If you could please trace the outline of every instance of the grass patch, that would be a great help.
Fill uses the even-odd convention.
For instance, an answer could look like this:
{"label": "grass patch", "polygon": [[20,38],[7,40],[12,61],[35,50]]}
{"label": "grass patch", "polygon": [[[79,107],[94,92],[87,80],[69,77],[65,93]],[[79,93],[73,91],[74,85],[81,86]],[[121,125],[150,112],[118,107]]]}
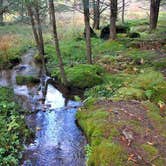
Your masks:
{"label": "grass patch", "polygon": [[142,147],[145,152],[146,152],[148,159],[152,159],[152,157],[156,156],[158,153],[158,151],[154,146],[146,144],[143,144]]}
{"label": "grass patch", "polygon": [[117,100],[132,99],[136,99],[141,100],[148,99],[157,103],[157,102],[161,101],[160,100],[165,102],[166,96],[166,83],[164,79],[164,78],[160,72],[155,71],[151,69],[146,69],[148,70],[144,70],[144,72],[137,75],[138,76],[133,76],[133,77],[130,81],[130,79],[124,83],[125,86],[118,90],[113,97],[113,98]]}
{"label": "grass patch", "polygon": [[[77,87],[82,89],[87,88],[93,87],[94,86],[98,84],[101,84],[103,80],[102,81],[102,76],[104,72],[104,71],[101,67],[96,65],[81,64],[70,68],[66,68],[65,70],[68,81],[69,86],[73,87]],[[60,81],[61,79],[59,72],[55,71],[55,73],[51,76],[56,77],[56,75],[59,79]]]}
{"label": "grass patch", "polygon": [[29,41],[25,40],[19,36],[17,35],[8,35],[8,34],[0,37],[0,59],[1,57],[0,65],[0,69],[9,69],[18,64],[21,60],[21,55],[28,50],[31,45],[31,43]]}

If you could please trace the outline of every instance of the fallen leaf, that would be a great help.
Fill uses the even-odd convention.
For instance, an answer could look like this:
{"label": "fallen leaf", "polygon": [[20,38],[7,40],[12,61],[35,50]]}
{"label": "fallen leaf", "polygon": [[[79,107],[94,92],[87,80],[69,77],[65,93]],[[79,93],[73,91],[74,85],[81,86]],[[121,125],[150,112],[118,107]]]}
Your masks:
{"label": "fallen leaf", "polygon": [[113,112],[112,108],[111,110],[110,108],[109,112]]}
{"label": "fallen leaf", "polygon": [[148,140],[147,144],[150,145],[154,145],[154,143],[153,142],[149,142]]}

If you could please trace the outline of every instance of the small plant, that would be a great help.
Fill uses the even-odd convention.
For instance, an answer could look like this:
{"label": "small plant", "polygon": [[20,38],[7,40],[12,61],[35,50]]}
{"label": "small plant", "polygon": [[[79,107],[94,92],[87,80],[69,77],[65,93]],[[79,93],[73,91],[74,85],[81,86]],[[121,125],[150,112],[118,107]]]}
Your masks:
{"label": "small plant", "polygon": [[23,115],[18,111],[22,109],[14,102],[14,97],[13,93],[11,89],[4,88],[0,88],[0,137],[0,165],[5,166],[9,165],[16,166],[19,164],[19,160],[23,157],[21,153],[23,149],[23,145],[32,135],[32,134],[27,127],[25,123],[24,115]]}
{"label": "small plant", "polygon": [[88,166],[88,162],[90,155],[91,157],[92,152],[92,148],[88,143],[85,147],[86,155],[86,166]]}

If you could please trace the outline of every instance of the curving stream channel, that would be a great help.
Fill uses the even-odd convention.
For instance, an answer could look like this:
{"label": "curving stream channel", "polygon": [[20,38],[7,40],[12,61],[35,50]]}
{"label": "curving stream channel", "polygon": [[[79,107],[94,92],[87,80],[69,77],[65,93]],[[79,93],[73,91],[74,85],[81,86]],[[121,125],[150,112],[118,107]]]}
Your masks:
{"label": "curving stream channel", "polygon": [[82,132],[76,124],[76,120],[75,117],[78,107],[81,106],[81,103],[70,100],[64,98],[62,93],[55,88],[52,84],[47,84],[46,96],[44,104],[41,101],[42,97],[41,90],[42,90],[41,85],[38,85],[29,87],[25,85],[21,86],[16,84],[15,79],[17,75],[29,75],[40,76],[40,66],[37,66],[34,62],[33,55],[34,57],[35,51],[30,49],[22,58],[22,63],[17,66],[13,69],[9,71],[0,71],[0,86],[12,86],[14,90],[16,97],[23,107],[30,110],[31,114],[27,118],[27,123],[29,127],[36,131],[35,139],[34,142],[29,145],[25,146],[25,150],[23,154],[23,161],[21,165],[26,166],[85,166],[85,157],[84,146],[86,145],[86,141],[85,137]]}

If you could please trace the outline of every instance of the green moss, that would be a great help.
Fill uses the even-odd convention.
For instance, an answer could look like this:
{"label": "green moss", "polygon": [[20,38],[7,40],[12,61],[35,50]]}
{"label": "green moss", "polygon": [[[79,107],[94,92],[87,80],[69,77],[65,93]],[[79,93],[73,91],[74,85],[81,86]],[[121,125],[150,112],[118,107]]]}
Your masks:
{"label": "green moss", "polygon": [[[67,68],[65,69],[68,82],[69,86],[81,88],[81,89],[88,88],[92,87],[103,82],[102,77],[104,70],[100,67],[96,65],[79,64],[81,65],[77,65],[71,68]],[[56,72],[52,75],[54,76],[58,76],[58,77],[61,81],[61,76],[60,76],[59,72],[55,71]]]}
{"label": "green moss", "polygon": [[120,165],[118,166],[124,165],[124,164],[127,160],[127,156],[124,150],[121,146],[114,142],[114,138],[120,135],[119,131],[118,130],[114,124],[109,122],[108,119],[110,115],[110,113],[104,110],[97,108],[89,106],[88,105],[87,109],[82,109],[77,112],[77,119],[79,124],[84,131],[87,137],[91,147],[91,150],[89,154],[88,152],[88,156],[87,165],[92,166],[97,166],[102,165],[100,166]]}
{"label": "green moss", "polygon": [[164,59],[158,60],[153,62],[153,66],[157,69],[165,69],[166,67],[166,58],[162,58]]}
{"label": "green moss", "polygon": [[157,159],[153,161],[154,165],[159,166],[164,166],[166,161],[166,160],[160,157],[161,158],[157,158]]}
{"label": "green moss", "polygon": [[32,76],[16,76],[16,83],[19,85],[31,84],[35,84],[40,82],[40,79],[36,77]]}
{"label": "green moss", "polygon": [[108,118],[108,112],[97,109],[96,111],[91,111],[87,113],[85,110],[79,111],[77,114],[77,118],[79,121],[80,126],[82,127],[86,134],[88,138],[92,143],[92,144],[96,144],[100,143],[100,137],[103,137],[105,128],[107,122],[104,120]]}
{"label": "green moss", "polygon": [[91,96],[97,98],[111,98],[119,88],[124,86],[124,82],[128,80],[129,78],[130,80],[130,76],[127,74],[111,74],[107,73],[103,75],[103,77],[104,83],[100,85],[94,86],[93,88],[89,89],[86,91],[85,92],[85,96],[87,97]]}
{"label": "green moss", "polygon": [[138,75],[136,79],[135,80],[131,85],[133,87],[141,89],[145,91],[145,96],[146,94],[147,98],[152,100],[156,102],[159,102],[157,101],[161,100],[165,101],[166,99],[166,83],[162,74],[159,72],[151,70],[147,70],[143,73]]}
{"label": "green moss", "polygon": [[147,112],[148,118],[150,118],[151,121],[155,127],[161,134],[162,136],[166,138],[166,133],[165,129],[166,125],[166,121],[165,118],[164,118],[160,115],[160,111],[159,107],[155,104],[150,102],[145,102],[144,104],[148,110]]}
{"label": "green moss", "polygon": [[38,63],[42,63],[42,61],[41,56],[37,53],[34,57],[35,61]]}
{"label": "green moss", "polygon": [[124,45],[116,41],[104,41],[106,42],[102,42],[94,48],[95,55],[96,54],[100,54],[98,55],[102,54],[106,54],[109,55],[107,54],[114,56],[118,55],[126,49]]}
{"label": "green moss", "polygon": [[144,95],[144,91],[140,89],[129,87],[123,87],[122,89],[121,87],[113,97],[113,100],[126,100],[135,99],[140,100],[145,98]]}
{"label": "green moss", "polygon": [[124,152],[122,148],[118,144],[109,142],[110,141],[104,140],[103,140],[100,145],[96,146],[92,148],[92,152],[90,156],[89,155],[88,166],[106,166],[115,165],[120,166],[124,166],[124,161],[128,160],[127,159],[127,155]]}
{"label": "green moss", "polygon": [[154,146],[146,144],[145,144],[141,145],[141,146],[146,153],[149,160],[150,159],[151,159],[158,154],[158,151]]}
{"label": "green moss", "polygon": [[126,79],[121,86],[114,94],[112,98],[112,99],[117,100],[123,100],[121,99],[128,100],[133,99],[144,100],[148,99],[157,103],[160,100],[165,102],[166,98],[166,83],[163,76],[160,72],[155,71],[151,69],[147,69],[142,72],[144,73],[140,73],[135,76],[134,75],[127,78]]}
{"label": "green moss", "polygon": [[147,50],[149,51],[145,50],[144,51],[142,50],[136,49],[132,49],[126,52],[127,57],[128,56],[134,60],[136,62],[141,61],[139,60],[144,59],[144,61],[149,63],[149,61],[147,60],[151,60],[151,57],[152,59],[155,55],[154,51],[151,51]]}
{"label": "green moss", "polygon": [[155,86],[156,86],[165,80],[164,79],[164,78],[161,73],[156,71],[151,70],[147,70],[145,71],[144,72],[144,73],[138,75],[136,79],[133,81],[132,86],[138,88],[144,89],[145,90],[150,89]]}
{"label": "green moss", "polygon": [[[108,138],[109,140],[113,141],[113,137],[114,138],[120,135],[120,133],[116,127],[114,126],[110,127],[111,129],[110,134]],[[109,125],[110,125],[110,124],[109,123]]]}

